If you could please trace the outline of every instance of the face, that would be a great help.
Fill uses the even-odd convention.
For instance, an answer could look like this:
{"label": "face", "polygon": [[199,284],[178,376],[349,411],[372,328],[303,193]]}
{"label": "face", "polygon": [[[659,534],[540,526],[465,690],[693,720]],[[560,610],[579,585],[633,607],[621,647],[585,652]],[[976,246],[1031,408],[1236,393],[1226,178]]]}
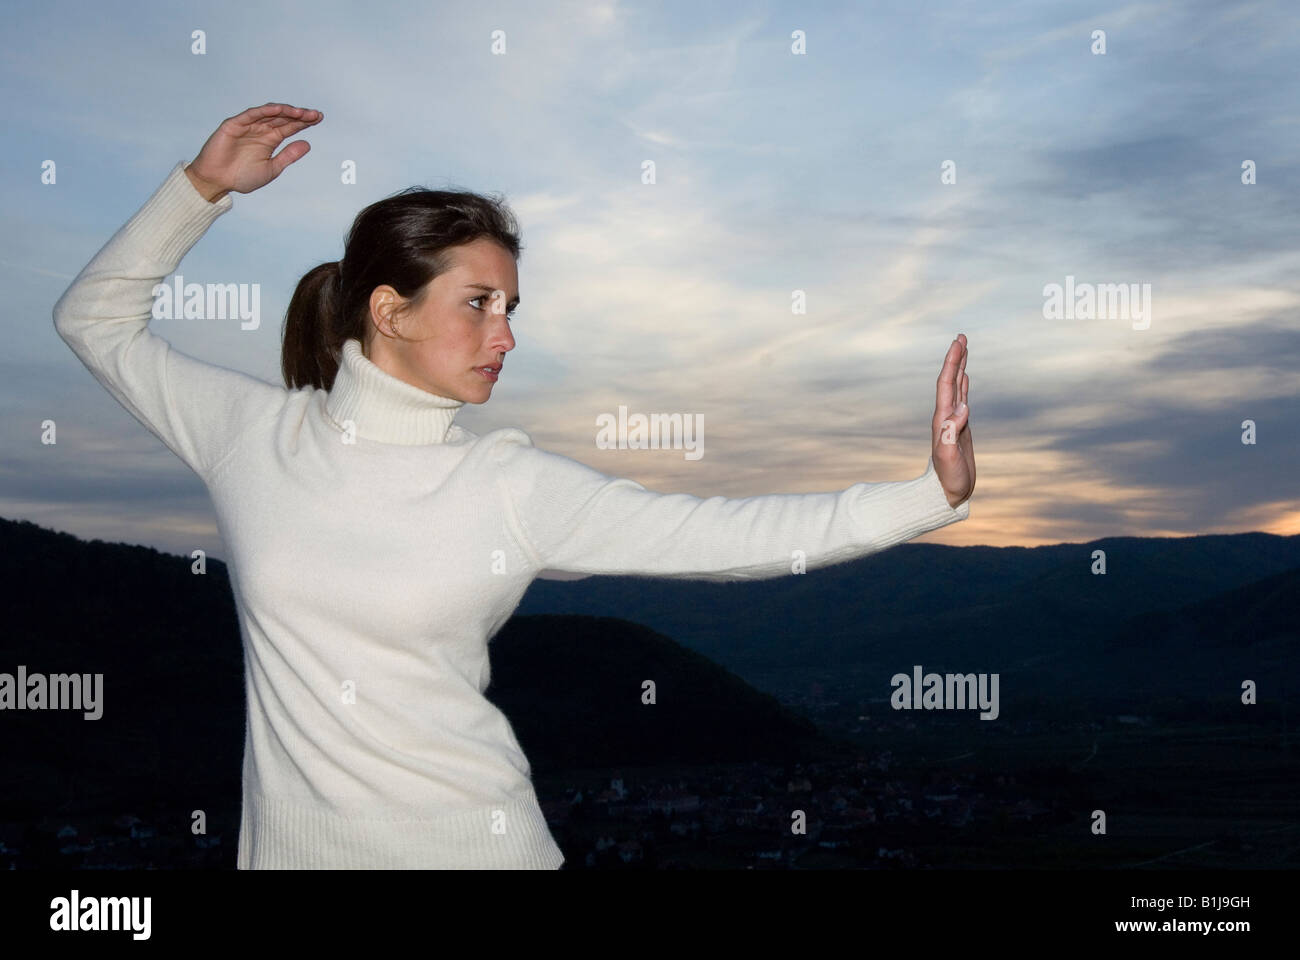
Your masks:
{"label": "face", "polygon": [[467,403],[481,404],[491,397],[494,380],[482,372],[483,366],[501,367],[505,354],[516,346],[510,330],[510,316],[519,302],[517,269],[513,256],[495,241],[482,239],[448,250],[452,266],[429,284],[423,304],[399,316],[395,308],[404,301],[391,286],[383,285],[371,292],[371,318],[365,352],[368,358],[387,373],[427,391]]}

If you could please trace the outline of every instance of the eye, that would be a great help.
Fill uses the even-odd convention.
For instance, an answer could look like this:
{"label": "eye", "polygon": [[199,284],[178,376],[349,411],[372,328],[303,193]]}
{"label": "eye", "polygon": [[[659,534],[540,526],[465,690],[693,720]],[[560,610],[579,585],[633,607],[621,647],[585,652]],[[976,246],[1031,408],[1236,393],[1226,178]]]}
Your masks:
{"label": "eye", "polygon": [[[471,299],[467,302],[472,305],[477,301],[485,300],[491,298],[487,295],[482,295]],[[506,314],[507,317],[513,319],[518,308],[518,304],[516,306],[509,309]],[[482,311],[486,307],[475,306],[474,309]]]}

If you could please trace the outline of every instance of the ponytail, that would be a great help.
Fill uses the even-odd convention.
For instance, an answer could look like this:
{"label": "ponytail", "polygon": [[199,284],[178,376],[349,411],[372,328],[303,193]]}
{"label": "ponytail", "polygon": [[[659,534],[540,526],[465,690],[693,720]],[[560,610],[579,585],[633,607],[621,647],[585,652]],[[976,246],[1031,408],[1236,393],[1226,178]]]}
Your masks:
{"label": "ponytail", "polygon": [[339,261],[321,263],[310,271],[300,280],[288,306],[282,337],[282,373],[286,386],[291,390],[311,386],[328,391],[332,386],[338,367],[338,353],[342,345],[342,338],[335,344],[332,332],[340,328],[341,289],[342,285]]}

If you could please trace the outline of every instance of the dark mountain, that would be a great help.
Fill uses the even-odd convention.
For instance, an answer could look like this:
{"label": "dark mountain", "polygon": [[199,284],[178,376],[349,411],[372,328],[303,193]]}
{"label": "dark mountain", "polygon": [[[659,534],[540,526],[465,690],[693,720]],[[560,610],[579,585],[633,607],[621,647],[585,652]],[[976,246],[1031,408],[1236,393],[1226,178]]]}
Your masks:
{"label": "dark mountain", "polygon": [[[926,671],[1000,673],[1003,716],[1064,696],[1104,703],[1116,713],[1141,712],[1156,699],[1238,698],[1242,680],[1256,680],[1262,701],[1300,690],[1293,598],[1300,593],[1300,538],[1248,534],[1163,540],[1123,538],[1036,548],[954,548],[908,543],[874,557],[783,579],[731,584],[597,577],[572,582],[536,581],[519,612],[493,641],[493,676],[487,694],[505,710],[537,773],[621,763],[699,763],[806,756],[816,737],[810,725],[746,683],[774,693],[802,692],[816,682],[827,696],[884,700],[891,676],[920,663]],[[226,566],[209,558],[206,576],[191,574],[191,560],[145,548],[78,539],[27,523],[0,520],[0,564],[8,626],[0,645],[0,671],[104,673],[104,718],[91,723],[68,711],[6,711],[1,759],[13,788],[2,803],[8,816],[121,804],[123,794],[198,808],[237,804],[243,729],[242,653]],[[1093,550],[1106,550],[1108,574],[1090,573]],[[655,680],[657,703],[642,704],[642,683]]]}
{"label": "dark mountain", "polygon": [[[818,739],[815,726],[700,655],[647,628],[618,619],[577,616],[515,616],[492,641],[492,680],[485,694],[508,715],[536,773],[634,763],[698,765],[738,761],[807,758],[811,744]],[[653,680],[654,703],[643,703],[643,684]]]}
{"label": "dark mountain", "polygon": [[[143,547],[84,541],[28,523],[0,520],[0,587],[10,623],[0,642],[0,672],[13,674],[21,663],[31,673],[103,673],[103,716],[91,722],[75,711],[4,711],[0,759],[10,788],[0,803],[0,820],[101,808],[238,809],[244,726],[241,645],[227,566],[209,558],[205,576],[191,573],[192,560]],[[513,618],[492,641],[492,683],[487,695],[506,712],[537,774],[609,764],[706,763],[805,756],[819,739],[814,726],[701,656],[644,627],[613,618],[543,616]],[[655,680],[656,704],[641,703],[641,683]]]}
{"label": "dark mountain", "polygon": [[1293,569],[1177,608],[1133,616],[1102,643],[1102,658],[1111,665],[1112,679],[1128,689],[1169,696],[1175,688],[1185,696],[1240,694],[1241,682],[1249,679],[1257,683],[1259,699],[1291,698],[1300,692],[1300,569]]}
{"label": "dark mountain", "polygon": [[1115,646],[1130,648],[1142,642],[1163,648],[1183,649],[1268,647],[1292,649],[1300,634],[1297,618],[1300,614],[1300,569],[1292,569],[1245,586],[1222,592],[1205,600],[1184,605],[1172,610],[1139,615],[1131,619],[1113,641]]}
{"label": "dark mountain", "polygon": [[[1198,637],[1214,635],[1217,615],[1235,617],[1240,606],[1252,604],[1252,584],[1284,605],[1285,592],[1266,580],[1300,568],[1300,538],[1251,533],[1165,539],[1119,538],[1032,548],[955,547],[911,543],[856,561],[768,581],[721,584],[596,576],[577,581],[535,580],[519,607],[519,614],[562,612],[622,616],[670,635],[763,689],[785,698],[805,695],[815,682],[827,697],[872,699],[890,695],[889,677],[920,663],[927,671],[1001,673],[1003,698],[1067,691],[1072,695],[1126,700],[1135,695],[1212,696],[1237,686],[1236,672],[1278,668],[1294,682],[1300,657],[1284,657],[1286,649],[1240,648],[1234,661],[1226,648],[1193,644],[1179,651],[1177,671],[1159,672],[1174,638],[1158,641],[1148,655],[1134,638],[1156,629],[1155,622],[1133,618],[1176,611],[1230,591],[1245,590],[1237,606],[1206,605],[1176,616],[1200,618],[1205,624]],[[1105,550],[1107,573],[1094,576],[1092,554]]]}
{"label": "dark mountain", "polygon": [[0,801],[2,818],[119,806],[124,795],[144,803],[155,797],[183,796],[192,809],[238,804],[243,730],[242,654],[232,592],[224,564],[208,559],[206,576],[191,574],[191,559],[143,547],[84,540],[28,523],[0,519],[0,588],[9,622],[0,643],[0,672],[13,674],[21,663],[31,673],[103,673],[103,717],[90,721],[74,710],[4,711],[0,762],[12,787]]}

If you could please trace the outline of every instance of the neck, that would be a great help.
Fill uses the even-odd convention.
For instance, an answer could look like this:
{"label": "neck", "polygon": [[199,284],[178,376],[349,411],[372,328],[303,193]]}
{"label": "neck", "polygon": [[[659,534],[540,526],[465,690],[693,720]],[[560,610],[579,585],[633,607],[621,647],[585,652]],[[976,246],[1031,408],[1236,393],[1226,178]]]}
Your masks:
{"label": "neck", "polygon": [[346,429],[351,421],[356,436],[379,442],[406,445],[436,444],[444,442],[457,412],[463,405],[462,401],[436,395],[406,382],[384,371],[365,356],[360,341],[354,338],[344,341],[338,372],[326,402],[327,412],[336,423]]}

